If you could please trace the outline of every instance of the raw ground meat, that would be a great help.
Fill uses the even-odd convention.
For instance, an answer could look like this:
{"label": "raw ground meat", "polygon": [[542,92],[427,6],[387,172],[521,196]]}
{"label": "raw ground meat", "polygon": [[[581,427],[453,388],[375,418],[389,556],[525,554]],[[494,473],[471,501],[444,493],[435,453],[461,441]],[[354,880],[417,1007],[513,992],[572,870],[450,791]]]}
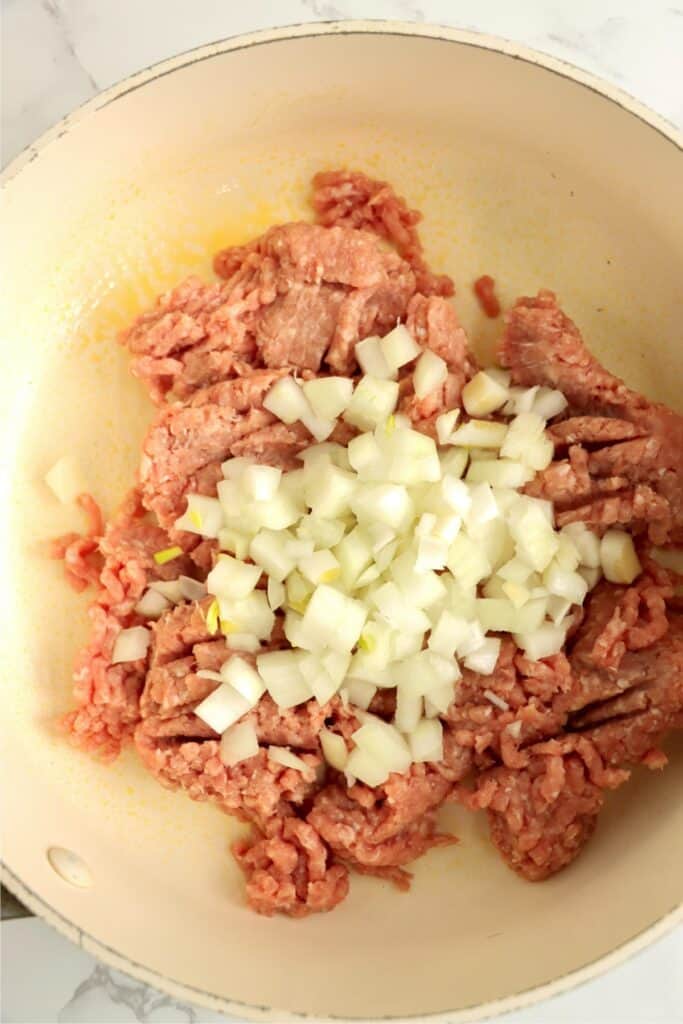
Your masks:
{"label": "raw ground meat", "polygon": [[409,209],[404,199],[398,197],[389,183],[372,179],[362,173],[340,170],[315,174],[313,181],[313,204],[319,223],[326,226],[340,225],[372,231],[393,244],[401,257],[409,263],[415,274],[417,291],[424,295],[452,296],[455,291],[452,279],[445,275],[435,275],[426,264],[422,244],[416,227],[423,217],[419,211]]}
{"label": "raw ground meat", "polygon": [[[576,472],[577,455],[564,465],[564,486],[558,486],[557,463],[550,466],[533,485],[533,493],[543,493],[543,480],[550,480],[546,494],[559,506],[558,525],[581,519],[597,529],[616,524],[629,526],[636,532],[646,532],[653,543],[683,543],[683,417],[629,389],[620,379],[608,372],[589,352],[576,325],[561,311],[554,293],[542,290],[535,298],[520,298],[508,313],[499,351],[500,363],[511,370],[514,383],[526,386],[544,385],[561,389],[568,401],[571,418],[565,426],[558,424],[555,429],[556,447],[561,450],[565,445],[607,444],[615,447],[590,452],[585,461],[586,477]],[[602,479],[616,481],[615,492],[606,497],[591,495],[591,484],[599,487]],[[636,435],[641,441],[636,445],[631,439]]]}
{"label": "raw ground meat", "polygon": [[[532,662],[506,637],[489,677],[464,669],[449,710],[442,717],[444,755],[439,763],[416,764],[375,788],[347,782],[324,762],[319,737],[324,727],[351,743],[360,719],[337,696],[322,707],[314,699],[283,712],[267,693],[246,717],[258,735],[259,753],[229,768],[220,759],[219,738],[193,711],[218,683],[198,673],[218,670],[230,655],[230,638],[210,634],[205,617],[212,598],[171,606],[150,624],[135,609],[149,583],[185,575],[203,581],[215,562],[217,543],[174,528],[189,493],[215,494],[223,460],[240,454],[291,470],[311,438],[301,424],[286,426],[265,409],[262,401],[276,379],[295,370],[304,379],[325,373],[357,374],[354,343],[403,321],[417,342],[446,360],[448,379],[432,393],[416,399],[410,367],[399,376],[399,407],[418,429],[433,435],[438,414],[459,405],[463,385],[478,369],[452,304],[453,282],[427,268],[414,212],[388,185],[355,172],[335,171],[316,175],[312,199],[319,223],[277,225],[255,241],[218,252],[214,264],[221,281],[208,284],[192,277],[163,296],[121,336],[133,355],[133,370],[160,406],[143,445],[138,486],[106,528],[91,496],[78,498],[88,529],[58,539],[52,550],[77,588],[96,582],[90,642],[78,657],[74,678],[77,707],[62,720],[74,743],[110,759],[129,741],[160,784],[214,804],[250,824],[253,833],[233,846],[245,876],[248,902],[258,913],[296,916],[333,909],[348,893],[349,871],[378,875],[405,889],[411,880],[405,866],[431,848],[456,840],[439,833],[436,812],[449,799],[487,812],[493,841],[509,865],[531,881],[545,878],[573,860],[593,833],[607,790],[623,784],[633,763],[660,769],[667,761],[658,745],[669,728],[683,727],[683,602],[675,596],[673,576],[648,559],[647,540],[676,542],[683,536],[683,419],[634,393],[597,363],[550,291],[517,302],[507,316],[500,356],[517,384],[560,387],[570,407],[550,428],[556,459],[527,489],[556,503],[558,523],[583,520],[599,533],[609,524],[623,524],[637,536],[644,572],[629,588],[600,582],[572,624],[564,652]],[[112,650],[120,630],[145,623],[152,631],[146,658],[112,666]],[[266,747],[290,746],[308,765],[303,773],[270,760]],[[380,688],[369,709],[389,721],[395,712],[395,691]],[[287,646],[280,613],[266,651]],[[176,544],[182,553],[159,567],[153,554]],[[331,439],[346,445],[355,431],[340,421]]]}

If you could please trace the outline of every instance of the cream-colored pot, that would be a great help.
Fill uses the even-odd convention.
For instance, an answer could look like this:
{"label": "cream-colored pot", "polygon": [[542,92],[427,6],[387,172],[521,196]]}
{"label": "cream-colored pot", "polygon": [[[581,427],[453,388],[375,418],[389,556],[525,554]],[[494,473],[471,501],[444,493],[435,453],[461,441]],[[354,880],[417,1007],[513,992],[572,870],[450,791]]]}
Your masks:
{"label": "cream-colored pot", "polygon": [[[281,1020],[297,1012],[319,1018],[437,1017],[448,1022],[474,1020],[557,993],[610,967],[681,920],[683,895],[683,748],[672,748],[672,765],[661,774],[641,772],[611,799],[593,841],[573,867],[547,883],[532,885],[511,874],[488,843],[485,819],[451,809],[446,820],[462,839],[458,847],[436,850],[416,865],[412,892],[402,896],[375,879],[353,878],[351,897],[334,913],[301,921],[259,918],[244,907],[241,876],[226,850],[239,827],[216,810],[160,788],[130,752],[109,768],[71,749],[53,729],[54,718],[69,706],[71,658],[87,634],[86,598],[67,589],[57,565],[43,559],[43,539],[79,525],[75,511],[58,505],[41,479],[62,453],[76,452],[109,514],[132,480],[141,436],[152,410],[115,339],[117,331],[161,290],[192,270],[209,276],[211,254],[220,246],[249,238],[274,222],[305,216],[309,176],[319,168],[345,165],[387,178],[425,214],[424,236],[432,264],[454,275],[457,307],[478,351],[489,353],[499,327],[481,316],[470,292],[474,277],[493,274],[504,302],[547,285],[556,290],[597,354],[643,392],[680,407],[683,372],[680,283],[683,260],[683,157],[679,134],[633,101],[587,75],[499,40],[437,28],[379,23],[344,23],[282,29],[211,45],[143,72],[93,100],[26,151],[4,174],[0,405],[3,470],[0,502],[2,571],[3,854],[7,882],[30,907],[95,955],[178,996],[235,1014]],[[54,845],[73,851],[85,861],[93,884],[75,887],[56,873],[45,854]]]}

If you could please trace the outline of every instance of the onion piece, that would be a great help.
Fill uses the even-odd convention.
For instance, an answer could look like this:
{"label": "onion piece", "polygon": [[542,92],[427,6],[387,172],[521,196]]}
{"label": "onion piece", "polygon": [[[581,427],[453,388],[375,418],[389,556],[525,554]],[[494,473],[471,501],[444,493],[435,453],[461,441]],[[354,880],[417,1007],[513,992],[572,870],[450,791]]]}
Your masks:
{"label": "onion piece", "polygon": [[404,324],[399,324],[380,340],[380,346],[385,359],[388,365],[392,370],[396,371],[419,356],[422,350]]}
{"label": "onion piece", "polygon": [[262,574],[261,567],[243,562],[223,553],[219,557],[214,567],[208,575],[206,582],[208,592],[227,600],[246,598],[255,588]]}
{"label": "onion piece", "polygon": [[274,612],[269,607],[266,593],[260,590],[251,592],[246,598],[240,599],[227,600],[221,596],[217,597],[221,628],[225,635],[250,633],[262,640],[266,640],[270,637],[275,620]]}
{"label": "onion piece", "polygon": [[182,587],[179,579],[166,581],[162,580],[150,582],[149,589],[157,592],[163,596],[173,604],[179,604],[183,599]]}
{"label": "onion piece", "polygon": [[257,653],[261,648],[261,643],[259,639],[255,634],[249,633],[230,633],[227,638],[228,646],[231,650],[247,653]]}
{"label": "onion piece", "polygon": [[365,751],[381,764],[385,766],[389,772],[404,773],[409,770],[411,762],[410,748],[397,729],[376,716],[366,715],[362,726],[352,734],[351,738],[358,748]]}
{"label": "onion piece", "polygon": [[270,745],[267,751],[268,760],[290,769],[298,771],[305,775],[311,776],[313,769],[303,759],[286,747]]}
{"label": "onion piece", "polygon": [[532,660],[540,660],[560,652],[564,644],[566,636],[566,627],[545,622],[536,629],[527,633],[515,634],[515,642],[527,655]]}
{"label": "onion piece", "polygon": [[210,538],[217,538],[220,531],[223,527],[224,521],[224,514],[221,502],[216,498],[195,494],[190,494],[187,499],[187,504],[185,513],[175,521],[175,528]]}
{"label": "onion piece", "polygon": [[298,420],[302,420],[304,416],[310,415],[312,410],[300,386],[293,377],[289,376],[278,380],[263,399],[263,407],[286,424],[291,424]]}
{"label": "onion piece", "polygon": [[438,444],[443,445],[451,443],[451,439],[459,416],[460,410],[456,408],[437,416],[435,422]]}
{"label": "onion piece", "polygon": [[312,380],[304,382],[302,386],[304,394],[310,405],[315,415],[321,419],[334,420],[341,415],[348,405],[351,399],[353,391],[353,383],[351,379],[337,376],[313,378]]}
{"label": "onion piece", "polygon": [[343,417],[346,422],[363,430],[370,430],[386,420],[394,411],[398,398],[398,383],[373,377],[367,376],[362,377],[355,390]]}
{"label": "onion piece", "polygon": [[285,650],[265,653],[258,656],[256,662],[258,671],[275,703],[283,710],[304,703],[312,697],[312,692],[301,673],[300,666],[301,652],[293,650]]}
{"label": "onion piece", "polygon": [[135,611],[144,618],[153,619],[157,619],[169,608],[171,603],[160,593],[150,588],[143,595],[135,606]]}
{"label": "onion piece", "polygon": [[328,764],[336,770],[341,772],[345,769],[348,758],[348,751],[343,737],[326,729],[320,731],[320,738],[323,755]]}
{"label": "onion piece", "polygon": [[249,553],[250,539],[249,535],[232,527],[222,527],[218,533],[218,541],[220,550],[233,554],[237,558],[241,560],[245,559]]}
{"label": "onion piece", "polygon": [[334,519],[348,512],[358,488],[356,473],[343,470],[331,464],[327,464],[316,474],[315,479],[306,489],[306,500],[314,515],[324,518]]}
{"label": "onion piece", "polygon": [[564,395],[561,391],[544,387],[538,387],[531,405],[530,411],[547,421],[562,413],[567,408],[568,402]]}
{"label": "onion piece", "polygon": [[278,489],[282,475],[281,469],[272,466],[260,464],[252,464],[246,468],[241,478],[241,486],[247,498],[254,501],[267,501],[273,499]]}
{"label": "onion piece", "polygon": [[413,732],[421,719],[423,711],[423,698],[417,695],[399,684],[397,691],[396,711],[394,721],[399,732],[406,734]]}
{"label": "onion piece", "polygon": [[195,708],[195,714],[216,733],[222,733],[246,714],[251,708],[251,704],[231,686],[223,682]]}
{"label": "onion piece", "polygon": [[437,719],[422,719],[408,738],[412,761],[416,763],[439,762],[443,760],[443,728],[441,722]]}
{"label": "onion piece", "polygon": [[255,728],[252,722],[246,721],[232,726],[224,732],[221,738],[219,749],[219,756],[223,764],[229,767],[248,759],[258,754],[259,750],[259,744]]}
{"label": "onion piece", "polygon": [[67,454],[58,459],[46,474],[44,480],[55,496],[63,504],[68,504],[75,501],[80,495],[89,492],[89,487],[84,474],[75,456]]}
{"label": "onion piece", "polygon": [[613,583],[624,584],[630,584],[643,571],[635,549],[631,535],[623,531],[609,528],[603,536],[600,546],[600,554],[602,569],[606,579]]}
{"label": "onion piece", "polygon": [[451,438],[453,444],[466,448],[500,449],[504,443],[509,428],[504,424],[486,420],[472,419],[456,429]]}
{"label": "onion piece", "polygon": [[493,675],[500,651],[501,641],[499,638],[488,637],[477,649],[466,656],[465,660],[465,664],[467,668],[482,675]]}
{"label": "onion piece", "polygon": [[113,647],[111,659],[111,665],[135,661],[145,658],[151,639],[150,630],[143,626],[136,626],[121,630],[117,635]]}
{"label": "onion piece", "polygon": [[390,366],[386,359],[378,336],[371,336],[355,344],[355,353],[356,359],[363,373],[378,379],[395,379],[397,374],[396,367]]}
{"label": "onion piece", "polygon": [[270,608],[274,611],[282,607],[285,602],[286,596],[286,590],[284,585],[281,581],[269,576],[267,584],[267,597]]}
{"label": "onion piece", "polygon": [[357,642],[368,614],[368,608],[362,602],[347,596],[326,584],[321,584],[315,590],[306,608],[301,625],[301,635],[306,640],[305,649],[316,651],[323,647],[342,653],[350,651]]}
{"label": "onion piece", "polygon": [[265,691],[265,685],[259,673],[247,662],[238,656],[232,656],[221,667],[220,674],[222,681],[232,686],[252,707],[256,705]]}
{"label": "onion piece", "polygon": [[480,371],[469,381],[464,386],[462,392],[462,399],[465,409],[470,416],[475,417],[487,416],[504,405],[508,398],[508,390],[485,371]]}
{"label": "onion piece", "polygon": [[369,787],[373,788],[382,784],[387,780],[389,773],[386,767],[370,755],[367,751],[355,748],[348,756],[345,768],[347,775],[347,783],[349,776],[359,780]]}
{"label": "onion piece", "polygon": [[448,368],[446,363],[443,359],[430,349],[425,349],[417,361],[413,374],[414,391],[417,398],[422,399],[437,389],[446,381],[448,374]]}
{"label": "onion piece", "polygon": [[377,686],[368,680],[353,678],[348,678],[344,684],[344,688],[348,702],[354,707],[365,710],[369,707],[377,691]]}

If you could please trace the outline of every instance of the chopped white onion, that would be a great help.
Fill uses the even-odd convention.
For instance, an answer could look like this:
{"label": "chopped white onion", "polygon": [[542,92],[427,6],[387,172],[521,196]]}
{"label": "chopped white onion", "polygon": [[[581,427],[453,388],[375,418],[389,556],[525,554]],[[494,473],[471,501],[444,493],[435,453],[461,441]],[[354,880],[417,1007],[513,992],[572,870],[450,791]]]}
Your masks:
{"label": "chopped white onion", "polygon": [[564,644],[566,635],[566,627],[545,622],[536,629],[527,633],[515,634],[515,642],[527,655],[532,660],[540,660],[558,653]]}
{"label": "chopped white onion", "polygon": [[228,600],[246,598],[255,588],[262,573],[261,567],[238,560],[227,554],[221,554],[212,570],[207,577],[206,583],[208,592]]}
{"label": "chopped white onion", "polygon": [[484,641],[477,649],[466,656],[465,661],[466,667],[473,671],[483,675],[491,675],[495,668],[498,658],[500,652],[501,642],[499,638],[488,637]]}
{"label": "chopped white onion", "polygon": [[368,608],[360,601],[349,597],[328,585],[322,583],[315,590],[305,610],[301,626],[301,630],[306,640],[305,648],[314,651],[324,647],[343,653],[351,650],[357,642],[368,614]]}
{"label": "chopped white onion", "polygon": [[417,361],[413,374],[413,378],[415,394],[418,399],[422,399],[442,385],[448,377],[448,368],[446,363],[443,359],[430,349],[425,349]]}
{"label": "chopped white onion", "polygon": [[358,748],[366,752],[383,765],[390,772],[404,773],[409,769],[411,762],[410,748],[401,734],[395,727],[375,716],[367,715],[364,719],[364,724],[352,734],[351,738]]}
{"label": "chopped white onion", "polygon": [[232,726],[224,732],[221,738],[219,750],[220,759],[227,767],[231,767],[258,754],[259,750],[258,740],[255,728],[252,722],[246,721]]}
{"label": "chopped white onion", "polygon": [[336,420],[347,407],[351,399],[353,391],[353,383],[351,379],[343,377],[333,376],[312,379],[303,383],[303,391],[315,415],[321,419]]}
{"label": "chopped white onion", "polygon": [[59,501],[64,504],[72,503],[80,495],[89,492],[89,486],[82,470],[75,456],[67,454],[58,459],[44,477],[45,482]]}
{"label": "chopped white onion", "polygon": [[437,719],[422,719],[408,737],[412,761],[417,763],[434,762],[439,762],[443,760],[443,728],[441,722]]}
{"label": "chopped white onion", "polygon": [[502,711],[509,711],[509,704],[504,699],[500,697],[493,691],[489,689],[484,689],[483,696],[491,703]]}
{"label": "chopped white onion", "polygon": [[301,387],[290,375],[279,379],[265,397],[263,401],[263,406],[284,423],[291,424],[311,413],[311,409]]}
{"label": "chopped white onion", "polygon": [[456,429],[451,438],[451,442],[456,445],[467,448],[500,449],[506,438],[508,427],[504,424],[486,420],[472,419]]}
{"label": "chopped white onion", "polygon": [[134,661],[145,658],[151,639],[150,630],[143,626],[136,626],[121,630],[117,635],[114,644],[111,659],[111,664],[116,664]]}
{"label": "chopped white onion", "polygon": [[305,775],[311,775],[312,769],[301,757],[295,754],[286,747],[272,745],[268,747],[267,754],[269,760],[280,765],[300,772]]}
{"label": "chopped white onion", "polygon": [[377,691],[377,686],[368,680],[353,678],[348,678],[344,684],[344,688],[349,704],[354,707],[365,710],[369,707]]}
{"label": "chopped white onion", "polygon": [[262,591],[253,591],[246,598],[240,599],[227,600],[219,594],[218,598],[221,628],[225,635],[250,633],[264,641],[270,637],[275,620],[274,614],[269,606],[266,593]]}
{"label": "chopped white onion", "polygon": [[545,420],[549,420],[560,414],[566,409],[568,404],[564,394],[560,391],[544,387],[538,387],[531,406],[531,411]]}
{"label": "chopped white onion", "polygon": [[263,680],[257,671],[244,659],[237,656],[233,656],[221,666],[220,674],[223,681],[229,684],[249,702],[250,706],[255,706],[265,691],[265,686]]}
{"label": "chopped white onion", "polygon": [[175,528],[200,535],[209,538],[217,538],[223,526],[224,514],[221,502],[216,498],[198,494],[190,494],[187,499],[187,505],[185,513],[175,521]]}
{"label": "chopped white onion", "polygon": [[149,589],[159,593],[173,604],[177,604],[181,602],[184,596],[181,584],[179,579],[165,581],[163,580],[149,582]]}
{"label": "chopped white onion", "polygon": [[278,489],[282,475],[281,469],[267,465],[253,464],[246,468],[241,478],[241,485],[245,494],[250,500],[263,501],[271,500],[275,495]]}
{"label": "chopped white onion", "polygon": [[265,683],[269,693],[280,709],[286,709],[304,703],[312,697],[312,690],[303,677],[300,667],[301,652],[294,650],[285,650],[262,654],[257,657],[257,664],[258,672]]}
{"label": "chopped white onion", "polygon": [[371,336],[356,344],[355,349],[356,359],[363,373],[378,379],[396,379],[396,368],[388,365],[381,344],[380,338],[376,336]]}
{"label": "chopped white onion", "polygon": [[373,788],[385,782],[390,772],[385,766],[366,751],[356,747],[349,755],[345,769],[348,781],[349,776],[359,780],[368,786]]}
{"label": "chopped white onion", "polygon": [[343,737],[326,729],[322,729],[320,733],[320,738],[323,754],[327,763],[337,770],[341,772],[345,770],[348,759],[348,751]]}
{"label": "chopped white onion", "polygon": [[475,417],[487,416],[504,405],[508,397],[508,390],[486,371],[480,371],[469,381],[465,385],[462,392],[462,399],[465,409],[470,416]]}
{"label": "chopped white onion", "polygon": [[246,714],[253,707],[246,699],[231,686],[223,682],[195,708],[195,714],[217,733],[222,733]]}
{"label": "chopped white onion", "polygon": [[631,535],[620,530],[610,529],[604,534],[600,546],[600,554],[602,569],[606,579],[613,583],[630,584],[642,572],[642,567],[638,558]]}
{"label": "chopped white onion", "polygon": [[422,350],[404,324],[399,324],[380,340],[381,349],[387,363],[392,370],[396,371],[419,356]]}
{"label": "chopped white onion", "polygon": [[170,606],[170,601],[157,591],[148,589],[135,606],[135,611],[144,618],[153,619],[159,618]]}
{"label": "chopped white onion", "polygon": [[357,427],[361,430],[370,430],[386,420],[394,411],[398,398],[398,382],[384,380],[366,375],[362,377],[355,390],[343,418],[350,424]]}
{"label": "chopped white onion", "polygon": [[443,445],[451,443],[451,439],[459,416],[459,410],[457,408],[438,415],[435,422],[438,444]]}

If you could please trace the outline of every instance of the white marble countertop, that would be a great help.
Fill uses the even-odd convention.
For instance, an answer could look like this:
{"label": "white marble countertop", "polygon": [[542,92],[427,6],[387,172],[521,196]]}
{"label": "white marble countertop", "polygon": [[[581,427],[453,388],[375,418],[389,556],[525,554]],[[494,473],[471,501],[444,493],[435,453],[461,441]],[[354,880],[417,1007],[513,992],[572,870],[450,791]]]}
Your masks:
{"label": "white marble countertop", "polygon": [[[2,164],[67,112],[126,75],[176,53],[219,38],[259,28],[306,21],[362,17],[430,21],[497,34],[529,44],[613,81],[677,124],[683,124],[683,0],[554,0],[351,0],[252,0],[246,5],[233,0],[2,0]],[[100,965],[38,920],[8,921],[2,925],[2,1006],[0,1018],[3,1022],[52,1022],[106,1024],[122,1021],[191,1021],[203,1024],[227,1019],[200,1009],[176,1004],[167,997]],[[683,930],[679,930],[609,975],[553,1001],[505,1018],[511,1024],[612,1024],[641,1021],[656,1024],[679,1024],[683,1019]]]}

